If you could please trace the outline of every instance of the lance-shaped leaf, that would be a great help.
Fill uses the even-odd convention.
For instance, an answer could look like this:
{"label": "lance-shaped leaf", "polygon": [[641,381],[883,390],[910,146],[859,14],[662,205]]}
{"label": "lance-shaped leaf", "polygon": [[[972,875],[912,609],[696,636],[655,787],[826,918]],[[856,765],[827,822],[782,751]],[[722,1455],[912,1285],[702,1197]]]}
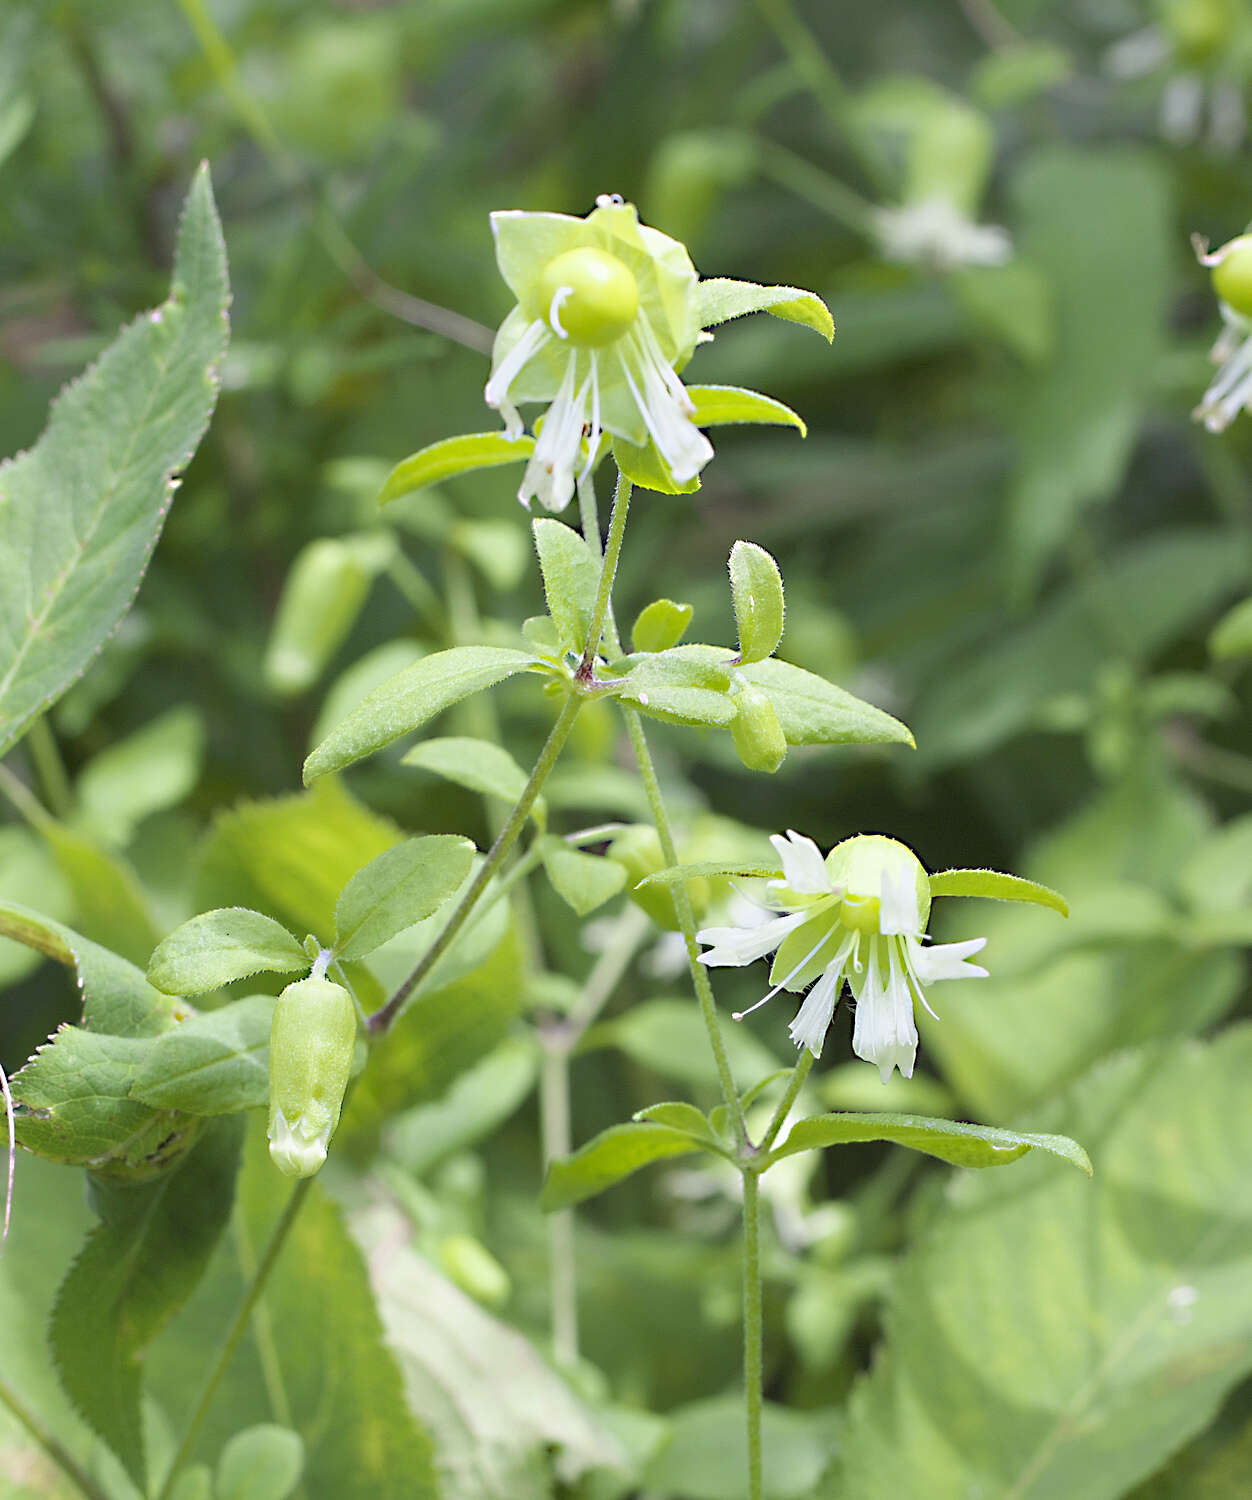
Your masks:
{"label": "lance-shaped leaf", "polygon": [[304,764],[304,783],[346,767],[414,731],[462,698],[491,686],[531,666],[534,659],[529,654],[505,648],[474,646],[454,648],[427,656],[399,672],[367,696],[314,750]]}
{"label": "lance-shaped leaf", "polygon": [[159,534],[173,494],[174,476],[192,458],[217,399],[217,369],[226,347],[228,291],[225,249],[205,165],[193,180],[181,221],[170,298],[126,328],[91,369],[64,389],[36,446],[0,467],[0,754],[81,674],[130,607]]}
{"label": "lance-shaped leaf", "polygon": [[572,1206],[599,1193],[653,1162],[692,1151],[709,1149],[707,1139],[688,1130],[650,1121],[634,1121],[607,1128],[573,1155],[551,1162],[540,1198],[540,1208],[547,1213]]}
{"label": "lance-shaped leaf", "polygon": [[865,743],[915,743],[908,727],[888,714],[811,673],[773,658],[740,667],[740,675],[765,690],[771,701],[789,745]]}
{"label": "lance-shaped leaf", "polygon": [[460,474],[526,460],[533,455],[535,440],[525,434],[512,441],[500,431],[461,435],[439,441],[405,458],[389,474],[379,495],[381,504]]}
{"label": "lance-shaped leaf", "polygon": [[246,908],[232,907],[202,913],[175,929],[153,951],[148,968],[149,982],[166,993],[194,995],[214,990],[230,982],[262,972],[293,972],[309,967],[309,958],[298,941],[286,928],[268,916]]}
{"label": "lance-shaped leaf", "polygon": [[638,882],[639,886],[654,884],[667,886],[696,879],[723,878],[761,878],[782,879],[782,869],[776,865],[765,865],[758,861],[737,861],[709,860],[671,866],[646,876]]}
{"label": "lance-shaped leaf", "polygon": [[[528,780],[527,774],[504,748],[490,741],[461,736],[447,736],[422,740],[403,755],[402,764],[430,771],[474,792],[511,803],[519,801]],[[534,803],[530,814],[541,828],[546,824],[546,805],[541,795]]]}
{"label": "lance-shaped leaf", "polygon": [[755,544],[740,540],[735,543],[730,554],[728,566],[730,576],[733,608],[737,625],[741,660],[744,664],[760,661],[772,656],[782,637],[785,611],[783,583],[777,564],[769,553]]}
{"label": "lance-shaped leaf", "polygon": [[399,933],[432,915],[461,885],[469,873],[475,850],[472,841],[456,835],[434,835],[407,840],[380,854],[350,879],[337,904],[335,955],[342,960],[359,959],[374,951]]}
{"label": "lance-shaped leaf", "polygon": [[142,1493],[147,1493],[140,1402],[144,1349],[196,1287],[230,1213],[243,1130],[242,1121],[215,1120],[177,1169],[141,1187],[94,1183],[95,1203],[101,1219],[62,1283],[53,1312],[50,1337],[62,1384],[83,1415],[116,1453]]}
{"label": "lance-shaped leaf", "polygon": [[807,436],[807,426],[799,415],[783,403],[756,391],[732,386],[702,385],[687,387],[687,393],[696,408],[691,420],[698,427],[745,423],[792,426]]}
{"label": "lance-shaped leaf", "polygon": [[1004,873],[981,869],[955,869],[932,874],[929,878],[932,897],[950,896],[975,897],[1032,903],[1052,909],[1064,916],[1069,916],[1068,904],[1060,893],[1039,883]]}
{"label": "lance-shaped leaf", "polygon": [[879,1113],[842,1113],[814,1116],[796,1123],[782,1144],[771,1153],[771,1160],[829,1146],[872,1141],[889,1141],[963,1167],[990,1167],[1008,1164],[1036,1149],[1058,1156],[1091,1175],[1091,1162],[1082,1147],[1065,1136],[1029,1133],[920,1116]]}
{"label": "lance-shaped leaf", "polygon": [[254,995],[190,1018],[155,1040],[141,1056],[130,1087],[130,1098],[161,1109],[172,1109],[199,1116],[219,1115],[267,1105],[269,1097],[268,1058],[271,1025],[275,1001],[273,996]]}
{"label": "lance-shaped leaf", "polygon": [[760,285],[728,278],[712,278],[699,281],[696,290],[697,314],[701,327],[707,327],[757,311],[765,311],[776,317],[813,328],[829,341],[833,340],[835,329],[832,317],[824,302],[813,293],[793,287]]}
{"label": "lance-shaped leaf", "polygon": [[601,571],[600,559],[584,539],[570,527],[555,519],[545,518],[533,522],[534,539],[538,554],[547,604],[560,641],[566,648],[581,651],[586,643],[592,620]]}

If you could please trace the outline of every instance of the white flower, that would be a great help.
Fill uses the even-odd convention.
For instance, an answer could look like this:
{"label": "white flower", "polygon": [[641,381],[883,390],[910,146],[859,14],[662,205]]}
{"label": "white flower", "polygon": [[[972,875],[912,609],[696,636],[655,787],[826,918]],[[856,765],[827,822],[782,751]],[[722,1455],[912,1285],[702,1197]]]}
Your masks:
{"label": "white flower", "polygon": [[997,225],[980,225],[967,218],[948,196],[936,196],[897,207],[879,207],[874,210],[874,226],[884,257],[892,261],[928,265],[940,270],[948,270],[963,266],[1000,266],[1012,256],[1012,242],[1007,230]]}
{"label": "white flower", "polygon": [[967,961],[985,945],[985,939],[925,946],[925,929],[931,901],[926,873],[909,849],[891,839],[872,835],[845,840],[824,861],[814,842],[791,831],[771,839],[782,860],[783,877],[769,884],[779,915],[758,926],[711,928],[697,934],[700,941],[711,946],[700,958],[707,966],[742,966],[777,950],[770,976],[772,987],[753,1010],[783,989],[798,991],[813,985],[789,1028],[792,1040],[818,1058],[845,980],[856,999],[853,1051],[877,1065],[885,1083],[896,1066],[905,1078],[912,1077],[918,1040],[914,1019],[915,1001],[934,1014],[926,999],[925,986],[943,980],[986,976],[986,970]]}
{"label": "white flower", "polygon": [[1210,359],[1221,367],[1192,414],[1211,432],[1223,431],[1252,398],[1252,280],[1252,236],[1242,235],[1211,251],[1201,237],[1193,235],[1193,245],[1200,263],[1210,269],[1224,326],[1210,353]]}

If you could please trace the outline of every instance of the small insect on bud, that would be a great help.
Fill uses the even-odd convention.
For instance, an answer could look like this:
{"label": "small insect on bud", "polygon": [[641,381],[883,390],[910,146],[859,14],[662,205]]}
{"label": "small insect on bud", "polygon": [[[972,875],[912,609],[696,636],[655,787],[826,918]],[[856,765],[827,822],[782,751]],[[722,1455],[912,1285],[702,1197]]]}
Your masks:
{"label": "small insect on bud", "polygon": [[356,1011],[350,994],[340,985],[321,978],[307,978],[289,985],[276,1000],[270,1043],[270,1109],[268,1134],[271,1156],[276,1166],[287,1176],[304,1177],[316,1174],[326,1159],[328,1144],[337,1126],[351,1070],[356,1036]]}
{"label": "small insect on bud", "polygon": [[738,712],[730,727],[735,748],[742,762],[747,769],[775,773],[784,760],[788,747],[773,704],[765,691],[755,684],[743,683],[734,698]]}

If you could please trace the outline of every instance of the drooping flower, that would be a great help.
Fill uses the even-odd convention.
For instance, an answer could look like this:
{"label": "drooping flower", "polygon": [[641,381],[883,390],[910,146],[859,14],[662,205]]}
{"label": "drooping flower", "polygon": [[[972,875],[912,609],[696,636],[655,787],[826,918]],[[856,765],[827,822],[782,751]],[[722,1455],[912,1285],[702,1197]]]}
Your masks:
{"label": "drooping flower", "polygon": [[500,270],[518,301],[497,332],[484,399],[502,414],[509,439],[522,437],[521,402],[548,402],[518,494],[523,504],[536,497],[549,510],[561,510],[600,456],[602,436],[611,435],[618,466],[637,483],[677,491],[691,487],[714,451],[696,421],[765,421],[804,426],[787,408],[755,393],[721,387],[706,416],[678,377],[710,324],[757,309],[833,334],[833,325],[821,300],[801,290],[725,281],[700,282],[685,246],[640,222],[634,206],[613,195],[602,195],[588,217],[515,211],[491,214]]}
{"label": "drooping flower", "polygon": [[700,958],[707,966],[743,966],[774,951],[770,990],[752,1011],[784,989],[797,993],[813,985],[788,1029],[795,1044],[819,1056],[845,981],[856,999],[853,1051],[877,1065],[885,1083],[896,1066],[905,1078],[912,1077],[918,1041],[914,1017],[915,1002],[932,1012],[925,994],[927,985],[946,979],[986,977],[987,971],[968,960],[986,944],[982,938],[949,944],[926,945],[925,934],[932,896],[927,874],[912,852],[894,840],[876,835],[856,836],[834,847],[824,861],[813,841],[791,831],[771,839],[782,861],[782,878],[770,882],[771,904],[780,914],[758,926],[709,928],[696,935],[711,947]]}
{"label": "drooping flower", "polygon": [[1218,297],[1223,329],[1211,351],[1210,358],[1221,367],[1192,415],[1211,432],[1223,431],[1252,398],[1252,235],[1244,234],[1210,252],[1202,237],[1192,237],[1199,263],[1211,269],[1213,287]]}

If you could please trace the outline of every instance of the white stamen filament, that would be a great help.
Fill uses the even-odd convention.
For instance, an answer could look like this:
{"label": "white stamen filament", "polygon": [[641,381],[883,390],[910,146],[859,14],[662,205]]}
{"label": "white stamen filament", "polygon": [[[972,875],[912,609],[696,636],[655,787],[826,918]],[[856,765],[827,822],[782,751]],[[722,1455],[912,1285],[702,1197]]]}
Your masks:
{"label": "white stamen filament", "polygon": [[489,379],[484,389],[484,399],[489,406],[500,411],[506,423],[506,433],[510,440],[515,440],[523,434],[524,427],[515,404],[508,397],[509,388],[525,366],[552,335],[543,321],[535,320],[526,329],[513,347],[504,357]]}
{"label": "white stamen filament", "polygon": [[562,286],[557,288],[553,295],[549,309],[548,320],[550,325],[559,338],[566,340],[569,336],[560,321],[560,308],[569,297],[573,295],[575,289],[571,286]]}
{"label": "white stamen filament", "polygon": [[3,1095],[7,1123],[8,1143],[8,1170],[3,1227],[0,1237],[0,1250],[7,1240],[10,1225],[16,1162],[16,1138],[14,1105],[8,1081],[2,1066],[0,1066],[0,1091]]}
{"label": "white stamen filament", "polygon": [[760,1000],[743,1012],[732,1013],[732,1020],[740,1021],[761,1007],[773,998],[795,978],[816,955],[832,936],[831,930],[827,929],[813,947],[791,971]]}

